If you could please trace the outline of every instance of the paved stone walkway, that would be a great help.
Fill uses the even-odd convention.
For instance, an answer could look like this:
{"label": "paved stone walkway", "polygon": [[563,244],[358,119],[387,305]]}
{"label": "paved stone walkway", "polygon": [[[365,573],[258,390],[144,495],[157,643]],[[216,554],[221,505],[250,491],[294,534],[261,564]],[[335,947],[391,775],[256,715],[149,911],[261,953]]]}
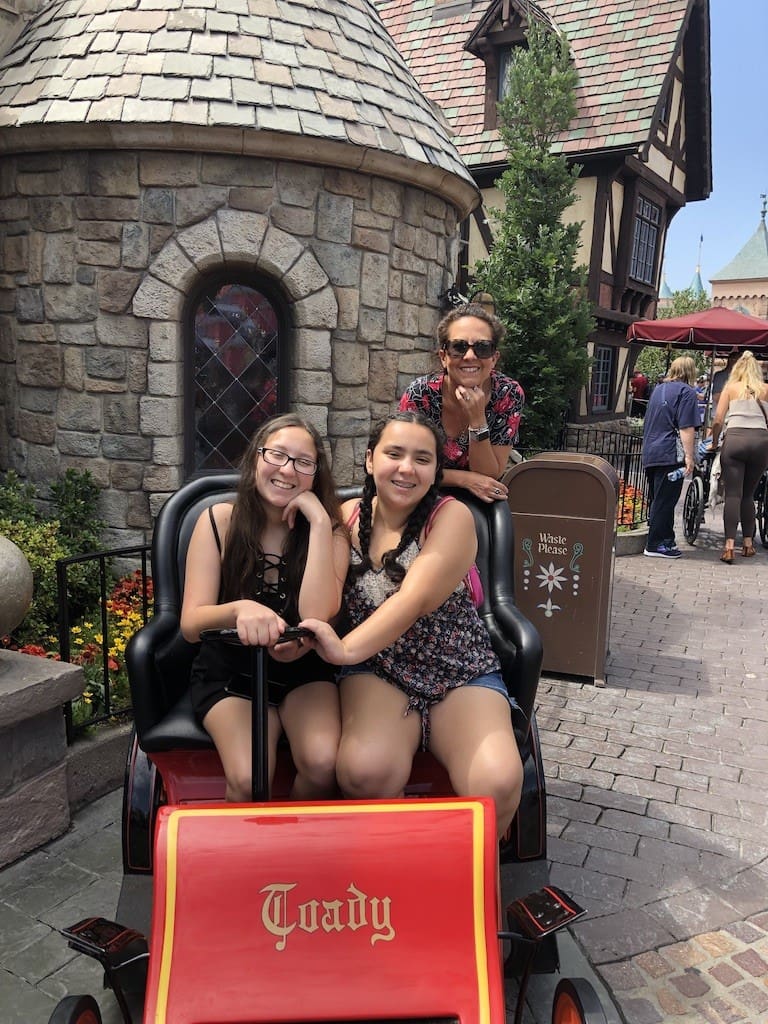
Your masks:
{"label": "paved stone walkway", "polygon": [[573,930],[587,957],[613,993],[628,1024],[768,1022],[768,566],[768,550],[728,567],[719,561],[722,536],[720,520],[704,527],[695,548],[679,541],[685,557],[672,561],[634,556],[616,560],[607,684],[603,689],[548,678],[542,681],[537,714],[547,775],[549,844],[553,880],[583,899],[591,914]]}
{"label": "paved stone walkway", "polygon": [[[711,532],[706,525],[694,549],[681,542],[685,557],[672,562],[635,556],[616,559],[606,688],[546,676],[541,682],[537,711],[547,775],[549,846],[552,881],[571,891],[590,911],[562,944],[564,973],[590,976],[594,970],[620,1008],[608,1007],[610,1024],[742,1024],[768,1024],[768,550],[728,567],[719,562],[720,522]],[[72,953],[54,929],[93,913],[114,913],[120,884],[120,793],[114,793],[79,813],[69,833],[0,873],[0,1024],[45,1023],[56,1001],[66,993],[92,992],[103,1007],[105,1024],[120,1024],[112,993],[101,991],[101,972],[95,963]],[[535,978],[525,1024],[549,1024],[548,994],[554,984]]]}

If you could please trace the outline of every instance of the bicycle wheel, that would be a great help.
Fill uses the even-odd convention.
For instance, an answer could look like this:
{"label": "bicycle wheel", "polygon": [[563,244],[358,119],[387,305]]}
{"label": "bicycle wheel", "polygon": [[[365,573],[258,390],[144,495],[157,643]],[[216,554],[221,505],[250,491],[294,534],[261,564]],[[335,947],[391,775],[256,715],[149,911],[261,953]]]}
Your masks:
{"label": "bicycle wheel", "polygon": [[756,510],[756,519],[761,541],[764,547],[768,548],[768,473],[765,472],[758,483],[755,497],[757,505]]}
{"label": "bicycle wheel", "polygon": [[703,483],[700,477],[696,476],[690,482],[684,501],[683,512],[683,523],[685,539],[689,544],[693,545],[698,535],[704,509],[704,490]]}

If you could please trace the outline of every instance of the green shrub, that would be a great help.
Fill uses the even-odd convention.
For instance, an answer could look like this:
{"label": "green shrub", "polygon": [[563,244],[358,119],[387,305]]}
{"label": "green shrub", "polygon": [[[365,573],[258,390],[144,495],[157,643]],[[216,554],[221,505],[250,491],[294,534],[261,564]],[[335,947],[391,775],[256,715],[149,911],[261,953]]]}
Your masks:
{"label": "green shrub", "polygon": [[[50,486],[50,497],[57,514],[49,518],[37,508],[35,488],[9,470],[0,482],[0,532],[18,546],[29,561],[33,576],[33,604],[22,622],[13,632],[12,641],[17,644],[38,643],[58,632],[58,600],[56,570],[56,560],[90,552],[100,547],[103,523],[97,514],[99,489],[89,472],[69,469],[60,480]],[[96,562],[70,565],[67,572],[69,617],[73,620],[98,604],[100,589],[99,568]]]}
{"label": "green shrub", "polygon": [[4,519],[31,523],[36,521],[39,517],[35,502],[35,491],[32,484],[22,481],[14,471],[10,470],[0,479],[0,518]]}

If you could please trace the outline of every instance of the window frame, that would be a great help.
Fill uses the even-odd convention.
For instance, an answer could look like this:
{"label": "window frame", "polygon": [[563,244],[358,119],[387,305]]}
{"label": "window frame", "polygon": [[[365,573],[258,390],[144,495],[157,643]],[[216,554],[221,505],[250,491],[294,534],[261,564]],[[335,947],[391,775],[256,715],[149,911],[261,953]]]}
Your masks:
{"label": "window frame", "polygon": [[[616,347],[595,342],[593,353],[592,371],[590,379],[590,409],[592,413],[605,412],[611,411],[613,395],[613,382],[616,359]],[[603,357],[607,358],[607,366],[600,368],[600,381],[604,383],[604,389],[605,399],[604,404],[597,401],[598,390],[596,386],[597,378],[596,372],[603,361]],[[599,393],[603,392],[602,386]]]}
{"label": "window frame", "polygon": [[[632,247],[629,263],[629,278],[645,286],[654,287],[657,277],[657,266],[659,254],[659,242],[661,238],[663,207],[640,192],[636,199],[633,221]],[[655,213],[655,221],[648,214]],[[644,272],[648,276],[641,276]],[[649,259],[649,247],[651,250]]]}
{"label": "window frame", "polygon": [[199,477],[233,472],[235,467],[206,468],[197,466],[196,448],[197,428],[196,418],[197,376],[195,361],[196,332],[195,321],[197,312],[206,295],[216,297],[225,286],[239,286],[255,292],[268,302],[276,318],[276,370],[274,378],[276,390],[275,415],[288,411],[288,384],[289,362],[287,301],[272,279],[244,268],[228,267],[215,270],[201,277],[189,294],[182,322],[183,338],[183,428],[183,459],[184,479],[189,480]]}

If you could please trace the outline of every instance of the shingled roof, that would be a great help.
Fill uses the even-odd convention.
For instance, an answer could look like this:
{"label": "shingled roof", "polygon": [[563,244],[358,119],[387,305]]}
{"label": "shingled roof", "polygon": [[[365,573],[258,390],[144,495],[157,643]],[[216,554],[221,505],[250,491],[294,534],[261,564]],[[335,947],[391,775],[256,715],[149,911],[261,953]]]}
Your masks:
{"label": "shingled roof", "polygon": [[380,173],[388,168],[410,177],[405,163],[421,165],[432,184],[453,176],[445,185],[471,207],[475,189],[438,112],[424,96],[369,0],[176,0],[159,3],[146,0],[58,0],[43,7],[0,61],[0,152],[74,146],[121,146],[130,138],[134,145],[250,153],[264,152],[324,163],[333,144],[340,165]]}
{"label": "shingled roof", "polygon": [[768,280],[768,232],[765,225],[765,211],[755,232],[739,252],[728,264],[715,274],[711,276],[710,281]]}
{"label": "shingled roof", "polygon": [[[538,0],[538,5],[524,0],[505,0],[509,6],[537,14],[535,7],[568,38],[579,79],[576,96],[578,114],[556,147],[567,154],[616,150],[640,151],[649,141],[653,117],[663,94],[663,87],[686,26],[693,0]],[[458,149],[468,166],[472,168],[505,160],[505,151],[496,130],[484,130],[485,65],[463,47],[489,9],[501,6],[502,0],[492,3],[441,4],[435,0],[376,0],[383,20],[426,94],[440,106],[454,131]]]}

